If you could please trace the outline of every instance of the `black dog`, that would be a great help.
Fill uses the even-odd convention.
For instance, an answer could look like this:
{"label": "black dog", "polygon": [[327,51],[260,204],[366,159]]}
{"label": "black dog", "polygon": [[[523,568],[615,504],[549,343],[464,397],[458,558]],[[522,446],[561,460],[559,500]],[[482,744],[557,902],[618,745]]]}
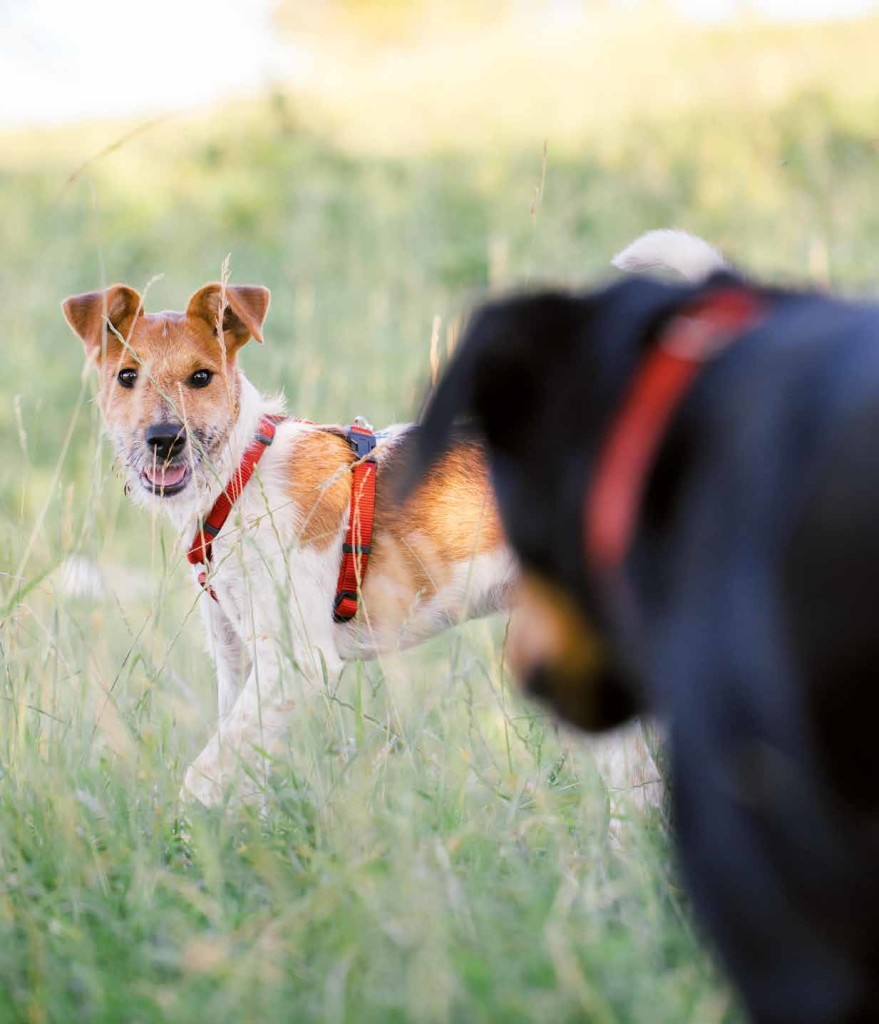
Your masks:
{"label": "black dog", "polygon": [[[675,826],[684,872],[698,911],[756,1019],[762,1022],[857,1022],[879,1020],[879,500],[879,309],[814,295],[750,288],[723,273],[695,287],[631,279],[593,294],[541,294],[492,303],[476,315],[425,414],[412,478],[444,451],[455,423],[466,419],[486,441],[502,521],[527,574],[537,578],[556,647],[521,665],[528,686],[582,727],[603,728],[642,708],[656,712],[669,729]],[[676,383],[677,399],[659,398],[662,360],[691,333],[694,319],[707,348],[723,349]],[[583,652],[576,644],[597,634],[602,651]],[[730,297],[740,312],[723,320]],[[583,617],[572,629],[571,608]]]}

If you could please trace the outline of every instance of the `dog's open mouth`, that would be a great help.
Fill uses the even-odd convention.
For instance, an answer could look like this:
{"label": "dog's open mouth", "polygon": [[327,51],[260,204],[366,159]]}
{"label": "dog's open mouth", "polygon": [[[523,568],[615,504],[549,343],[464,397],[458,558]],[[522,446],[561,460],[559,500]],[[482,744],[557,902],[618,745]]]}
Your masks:
{"label": "dog's open mouth", "polygon": [[144,487],[153,493],[163,497],[171,496],[178,493],[184,489],[188,483],[191,475],[191,469],[186,463],[180,464],[155,464],[141,471],[141,481]]}

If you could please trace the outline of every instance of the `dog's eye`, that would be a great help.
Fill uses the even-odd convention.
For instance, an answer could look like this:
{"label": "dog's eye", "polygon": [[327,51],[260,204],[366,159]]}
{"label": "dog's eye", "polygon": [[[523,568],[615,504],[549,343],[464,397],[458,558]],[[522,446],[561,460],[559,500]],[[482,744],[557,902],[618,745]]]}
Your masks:
{"label": "dog's eye", "polygon": [[190,386],[197,388],[205,388],[210,382],[214,373],[210,371],[202,369],[194,372],[189,379]]}
{"label": "dog's eye", "polygon": [[119,371],[117,378],[119,384],[123,387],[129,389],[133,388],[137,378],[137,371],[131,368],[127,368]]}

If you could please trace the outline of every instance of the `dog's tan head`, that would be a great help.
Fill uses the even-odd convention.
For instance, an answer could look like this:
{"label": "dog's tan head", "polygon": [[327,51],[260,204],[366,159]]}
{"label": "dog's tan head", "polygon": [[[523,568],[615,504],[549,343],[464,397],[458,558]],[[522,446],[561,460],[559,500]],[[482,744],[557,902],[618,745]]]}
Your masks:
{"label": "dog's tan head", "polygon": [[140,294],[125,285],[114,285],[104,290],[70,297],[61,304],[67,321],[84,344],[88,358],[99,369],[99,405],[133,497],[142,501],[180,502],[209,485],[217,458],[228,441],[238,415],[242,381],[236,365],[237,351],[252,337],[260,341],[271,295],[267,289],[255,286],[225,286],[215,283],[204,286],[191,297],[185,312],[144,313]]}

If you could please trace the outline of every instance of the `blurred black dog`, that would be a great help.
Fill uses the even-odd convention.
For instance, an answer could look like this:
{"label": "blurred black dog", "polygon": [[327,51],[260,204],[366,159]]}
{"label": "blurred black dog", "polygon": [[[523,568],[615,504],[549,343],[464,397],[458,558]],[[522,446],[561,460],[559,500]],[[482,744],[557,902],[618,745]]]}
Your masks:
{"label": "blurred black dog", "polygon": [[490,303],[475,316],[422,421],[412,478],[425,471],[448,445],[453,425],[466,420],[485,439],[504,527],[523,565],[537,634],[519,647],[519,671],[530,689],[584,728],[604,728],[642,709],[657,713],[669,731],[676,838],[691,896],[755,1019],[762,1022],[858,1022],[879,1020],[879,561],[879,309],[811,294],[751,287],[724,270],[695,285],[632,278],[592,294],[545,293]]}

